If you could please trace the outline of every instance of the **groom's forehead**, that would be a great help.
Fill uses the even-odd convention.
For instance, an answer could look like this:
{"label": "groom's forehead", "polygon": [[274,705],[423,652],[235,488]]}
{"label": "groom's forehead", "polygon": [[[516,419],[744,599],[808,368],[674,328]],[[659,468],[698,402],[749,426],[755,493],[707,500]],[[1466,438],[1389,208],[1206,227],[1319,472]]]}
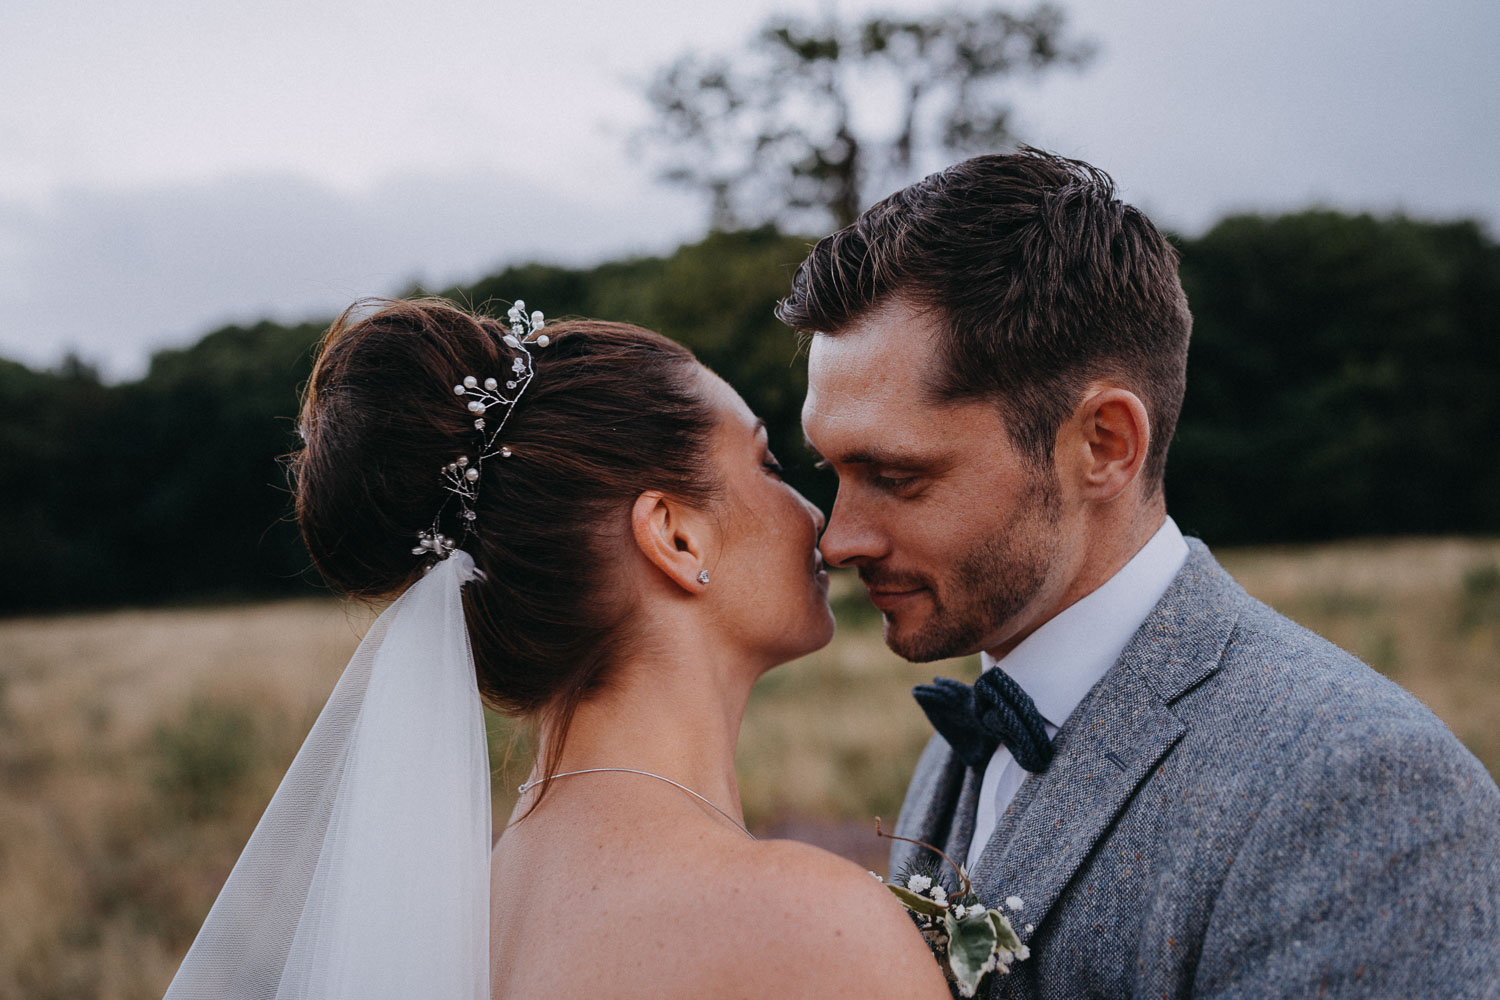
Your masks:
{"label": "groom's forehead", "polygon": [[812,451],[837,464],[905,465],[929,459],[935,443],[932,431],[961,416],[953,411],[963,407],[933,401],[927,392],[932,375],[930,351],[914,338],[903,338],[910,350],[892,349],[888,339],[863,332],[815,337],[809,353],[809,387],[802,411],[803,432]]}
{"label": "groom's forehead", "polygon": [[805,411],[833,416],[857,417],[868,411],[912,413],[933,406],[929,394],[937,361],[934,340],[927,331],[904,316],[884,316],[835,335],[816,333],[809,347],[809,384]]}
{"label": "groom's forehead", "polygon": [[808,389],[802,413],[804,427],[810,439],[847,432],[857,433],[871,426],[903,422],[908,411],[913,408],[920,387],[907,373],[895,370],[875,357],[842,349],[844,344],[821,351],[815,343],[810,353]]}

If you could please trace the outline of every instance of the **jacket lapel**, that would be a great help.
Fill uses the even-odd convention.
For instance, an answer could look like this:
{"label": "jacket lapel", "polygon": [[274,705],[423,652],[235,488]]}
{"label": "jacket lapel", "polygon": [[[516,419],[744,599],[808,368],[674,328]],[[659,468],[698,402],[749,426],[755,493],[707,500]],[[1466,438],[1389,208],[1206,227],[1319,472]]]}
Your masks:
{"label": "jacket lapel", "polygon": [[[952,821],[945,843],[941,844],[944,851],[955,864],[967,867],[967,854],[973,836],[977,813],[978,800],[984,773],[972,767],[963,766],[963,778]],[[950,876],[956,874],[949,871]]]}
{"label": "jacket lapel", "polygon": [[992,906],[1008,896],[1020,896],[1025,906],[1013,919],[1023,943],[1034,934],[1026,926],[1040,927],[1061,893],[1134,793],[1188,728],[1169,708],[1177,698],[1217,670],[1244,594],[1196,539],[1189,539],[1189,560],[1116,663],[1057,733],[1055,758],[1046,773],[1027,777],[971,872],[980,897]]}
{"label": "jacket lapel", "polygon": [[[942,738],[934,735],[926,747],[911,781],[908,799],[904,804],[894,832],[898,835],[941,847],[945,852],[961,836],[965,845],[972,832],[979,784],[970,768],[954,754]],[[898,840],[892,842],[888,877],[895,879],[908,866],[933,860],[929,851],[916,845]]]}
{"label": "jacket lapel", "polygon": [[1106,829],[1146,777],[1187,728],[1154,694],[1118,669],[1112,671],[1057,735],[1055,759],[1045,774],[1029,776],[1007,810],[972,873],[979,896],[991,906],[1012,895],[1022,898],[1025,907],[1012,918],[1024,943],[1031,935],[1024,926],[1039,925]]}

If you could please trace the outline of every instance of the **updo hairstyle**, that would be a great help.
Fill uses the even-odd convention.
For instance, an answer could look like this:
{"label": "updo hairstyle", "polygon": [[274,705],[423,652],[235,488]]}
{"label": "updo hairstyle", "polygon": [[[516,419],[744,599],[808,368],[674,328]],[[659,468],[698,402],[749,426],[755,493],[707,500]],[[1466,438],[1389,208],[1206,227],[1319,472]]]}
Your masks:
{"label": "updo hairstyle", "polygon": [[720,494],[708,450],[716,416],[698,388],[696,360],[689,350],[656,333],[627,324],[578,320],[547,325],[550,346],[532,348],[535,374],[497,439],[514,453],[484,461],[473,530],[463,538],[458,504],[443,486],[441,467],[479,447],[472,415],[453,389],[466,376],[506,378],[517,352],[501,343],[507,327],[439,300],[358,302],[332,325],[322,342],[300,411],[304,448],[293,459],[297,519],[314,564],[329,585],[353,597],[391,598],[420,577],[429,560],[411,554],[419,532],[430,529],[436,511],[445,510],[441,531],[458,540],[487,576],[463,588],[465,610],[481,696],[497,710],[544,719],[564,733],[578,703],[607,681],[609,664],[633,645],[631,594],[617,580],[617,558],[629,539],[629,508],[642,491],[657,489],[693,506],[710,506]]}

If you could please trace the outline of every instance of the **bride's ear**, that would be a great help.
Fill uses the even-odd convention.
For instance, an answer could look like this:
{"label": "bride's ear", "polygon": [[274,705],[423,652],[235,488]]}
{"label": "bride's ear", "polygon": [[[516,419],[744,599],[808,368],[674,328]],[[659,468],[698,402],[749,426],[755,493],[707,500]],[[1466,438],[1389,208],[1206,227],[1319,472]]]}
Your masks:
{"label": "bride's ear", "polygon": [[658,491],[646,491],[638,497],[632,508],[631,523],[634,541],[645,557],[670,580],[689,593],[695,594],[705,590],[706,584],[699,579],[707,564],[708,529],[704,519],[696,512]]}

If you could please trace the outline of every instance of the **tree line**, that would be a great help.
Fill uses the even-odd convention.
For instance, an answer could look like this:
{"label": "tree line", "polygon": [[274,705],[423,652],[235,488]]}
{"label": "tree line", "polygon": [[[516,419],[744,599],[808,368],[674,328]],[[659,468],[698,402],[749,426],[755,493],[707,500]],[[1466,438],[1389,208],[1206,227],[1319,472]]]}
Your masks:
{"label": "tree line", "polygon": [[[1195,321],[1186,404],[1167,470],[1169,508],[1184,528],[1216,546],[1411,533],[1486,533],[1500,530],[1500,465],[1488,456],[1489,432],[1500,423],[1500,246],[1474,221],[1436,222],[1310,210],[1290,215],[1229,217],[1202,236],[1177,240]],[[110,386],[77,361],[47,372],[0,360],[0,565],[0,611],[302,593],[317,583],[292,522],[283,458],[296,444],[294,417],[323,323],[262,324],[217,329],[192,346],[158,352],[140,380]],[[827,509],[836,483],[809,462],[797,422],[806,379],[796,337],[771,316],[810,241],[767,227],[712,234],[667,256],[615,261],[585,269],[528,264],[438,294],[503,315],[510,298],[523,298],[552,316],[581,315],[635,322],[681,340],[733,384],[768,422],[790,480]]]}

